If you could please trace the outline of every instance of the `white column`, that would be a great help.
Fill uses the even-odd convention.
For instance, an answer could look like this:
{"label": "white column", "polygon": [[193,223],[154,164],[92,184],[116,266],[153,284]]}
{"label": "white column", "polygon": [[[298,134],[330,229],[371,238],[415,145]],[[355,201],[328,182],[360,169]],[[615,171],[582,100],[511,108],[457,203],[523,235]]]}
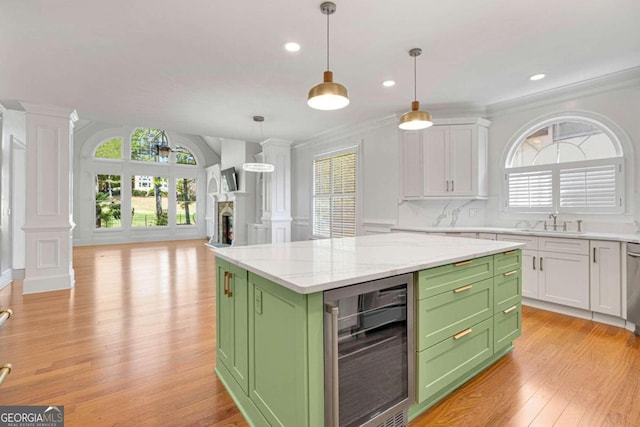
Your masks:
{"label": "white column", "polygon": [[263,213],[262,222],[269,226],[271,231],[271,243],[287,242],[291,240],[291,145],[292,141],[277,139],[269,139],[261,143],[263,150],[265,163],[273,164],[275,168],[274,172],[265,174],[265,188]]}
{"label": "white column", "polygon": [[78,117],[75,111],[63,108],[23,103],[26,113],[26,214],[25,223],[26,253],[25,276],[23,283],[23,293],[32,293],[73,288],[74,283],[74,272],[72,264],[72,232],[74,225],[72,218],[72,186],[73,126]]}

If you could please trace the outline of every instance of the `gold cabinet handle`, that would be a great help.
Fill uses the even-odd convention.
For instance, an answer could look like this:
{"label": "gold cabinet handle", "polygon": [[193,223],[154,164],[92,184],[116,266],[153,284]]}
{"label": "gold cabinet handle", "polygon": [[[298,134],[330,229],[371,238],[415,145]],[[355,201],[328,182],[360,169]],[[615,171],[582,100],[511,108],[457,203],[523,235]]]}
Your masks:
{"label": "gold cabinet handle", "polygon": [[504,252],[503,255],[509,255],[517,253],[517,250],[509,250],[511,251]]}
{"label": "gold cabinet handle", "polygon": [[472,260],[466,260],[468,261],[459,262],[454,264],[455,267],[457,267],[470,264],[472,263]]}
{"label": "gold cabinet handle", "polygon": [[472,285],[468,285],[458,288],[454,289],[454,293],[457,293],[462,292],[468,290],[472,288]]}
{"label": "gold cabinet handle", "polygon": [[517,306],[513,306],[503,311],[504,314],[507,314],[513,311],[517,308]]}
{"label": "gold cabinet handle", "polygon": [[8,376],[12,369],[12,364],[8,363],[5,364],[1,365],[0,366],[0,385],[1,385],[7,376]]}
{"label": "gold cabinet handle", "polygon": [[465,330],[460,332],[453,336],[454,339],[457,340],[467,335],[473,331],[471,330],[473,329],[469,328]]}
{"label": "gold cabinet handle", "polygon": [[230,280],[233,276],[234,275],[230,272],[228,272],[227,287],[227,295],[229,298],[233,296],[233,294],[231,290],[230,289]]}
{"label": "gold cabinet handle", "polygon": [[518,271],[519,270],[514,270],[512,271],[503,273],[505,277],[506,276],[510,276],[517,273]]}
{"label": "gold cabinet handle", "polygon": [[225,272],[224,275],[224,293],[227,297],[228,295],[229,289],[229,272]]}
{"label": "gold cabinet handle", "polygon": [[12,316],[13,312],[11,309],[5,309],[0,311],[0,325],[1,325]]}

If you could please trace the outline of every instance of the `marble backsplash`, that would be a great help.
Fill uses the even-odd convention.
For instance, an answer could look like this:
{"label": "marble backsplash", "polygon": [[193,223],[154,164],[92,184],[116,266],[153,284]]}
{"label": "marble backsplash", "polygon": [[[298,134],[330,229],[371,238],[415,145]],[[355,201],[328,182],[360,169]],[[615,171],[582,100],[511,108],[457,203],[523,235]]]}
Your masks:
{"label": "marble backsplash", "polygon": [[[538,229],[543,230],[545,220],[550,225],[549,213],[529,214],[518,214],[499,212],[496,208],[498,204],[497,200],[490,198],[486,200],[460,200],[456,199],[442,200],[403,201],[398,208],[398,226],[415,227],[462,227],[479,226]],[[640,233],[640,219],[635,217],[631,214],[605,215],[558,214],[557,225],[562,225],[566,220],[568,229],[572,231],[577,230],[577,221],[582,220],[581,231],[615,233]]]}

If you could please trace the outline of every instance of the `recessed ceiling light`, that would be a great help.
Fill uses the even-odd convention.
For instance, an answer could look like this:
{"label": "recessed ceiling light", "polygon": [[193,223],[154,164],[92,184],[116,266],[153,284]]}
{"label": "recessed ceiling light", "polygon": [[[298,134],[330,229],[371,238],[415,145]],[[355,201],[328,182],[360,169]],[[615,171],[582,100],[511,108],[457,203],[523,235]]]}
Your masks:
{"label": "recessed ceiling light", "polygon": [[546,75],[541,73],[542,74],[536,74],[531,76],[530,79],[530,80],[535,81],[540,80],[546,77]]}
{"label": "recessed ceiling light", "polygon": [[289,42],[284,45],[285,50],[286,50],[290,52],[296,52],[300,50],[300,45],[297,43],[293,42]]}
{"label": "recessed ceiling light", "polygon": [[382,83],[382,85],[385,87],[391,87],[395,85],[396,83],[395,81],[391,80],[387,80]]}

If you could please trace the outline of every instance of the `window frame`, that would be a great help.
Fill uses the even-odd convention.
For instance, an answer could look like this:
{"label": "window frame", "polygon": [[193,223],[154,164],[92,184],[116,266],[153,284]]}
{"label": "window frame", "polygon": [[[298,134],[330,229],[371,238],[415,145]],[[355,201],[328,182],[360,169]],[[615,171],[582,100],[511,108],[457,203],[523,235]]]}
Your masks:
{"label": "window frame", "polygon": [[[355,157],[354,165],[355,183],[355,189],[353,196],[355,205],[354,214],[354,236],[358,235],[359,227],[360,199],[359,192],[361,180],[359,168],[360,161],[359,154],[359,145],[354,145],[340,149],[315,155],[313,156],[311,164],[311,233],[312,239],[322,239],[335,238],[331,229],[333,221],[330,217],[329,221],[330,227],[329,236],[314,234],[316,220],[314,207],[316,195],[314,194],[315,178],[315,162],[319,160],[330,159],[346,154],[353,154]],[[345,198],[345,194],[333,195],[333,187],[330,196],[330,201],[334,198]]]}
{"label": "window frame", "polygon": [[[541,120],[536,120],[519,131],[517,135],[507,147],[506,154],[502,161],[501,205],[504,213],[531,214],[554,212],[566,214],[594,215],[625,213],[628,205],[628,182],[625,158],[628,154],[628,148],[608,126],[600,120],[583,115],[582,114],[556,114]],[[515,155],[520,146],[530,134],[544,127],[563,122],[574,122],[586,124],[597,128],[610,139],[618,156],[598,159],[527,166],[510,167]],[[617,202],[615,207],[600,208],[588,207],[561,207],[560,202],[560,171],[565,169],[586,168],[605,165],[611,165],[616,167],[616,182],[615,195]],[[550,171],[552,175],[552,206],[538,207],[523,207],[509,206],[509,174],[524,172]]]}

